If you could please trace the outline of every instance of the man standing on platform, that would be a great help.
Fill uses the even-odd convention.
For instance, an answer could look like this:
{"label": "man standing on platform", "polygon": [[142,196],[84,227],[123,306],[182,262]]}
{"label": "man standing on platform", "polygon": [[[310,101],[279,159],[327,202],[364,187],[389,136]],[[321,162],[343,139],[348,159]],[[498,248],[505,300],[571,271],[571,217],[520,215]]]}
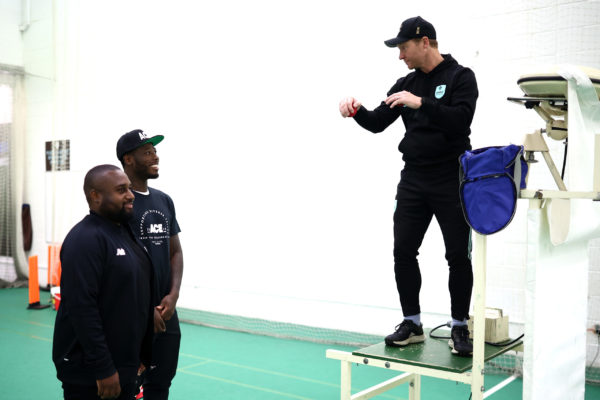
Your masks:
{"label": "man standing on platform", "polygon": [[145,400],[168,399],[170,386],[176,372],[181,336],[179,322],[176,309],[183,273],[183,256],[178,234],[180,230],[176,217],[174,204],[171,197],[159,190],[148,187],[148,179],[158,179],[159,161],[155,146],[165,138],[161,135],[147,137],[142,130],[134,130],[121,136],[116,147],[117,156],[131,182],[135,197],[134,216],[131,225],[134,232],[147,248],[153,262],[158,284],[160,302],[155,311],[155,336],[152,353],[152,363],[146,371],[143,381],[143,394]]}
{"label": "man standing on platform", "polygon": [[84,190],[90,209],[90,214],[72,228],[63,242],[60,254],[62,268],[61,283],[61,304],[58,310],[54,330],[52,357],[67,400],[132,399],[135,393],[137,370],[150,366],[153,331],[153,308],[156,295],[151,261],[142,244],[136,239],[127,222],[132,217],[134,196],[129,188],[130,182],[126,175],[117,167],[112,165],[101,165],[91,169],[85,176]]}
{"label": "man standing on platform", "polygon": [[404,165],[396,193],[397,206],[394,216],[394,254],[395,276],[404,318],[393,333],[384,339],[388,346],[401,346],[424,341],[419,300],[421,277],[417,257],[423,238],[434,215],[441,228],[446,250],[445,256],[449,266],[449,282],[452,322],[450,345],[454,354],[469,356],[472,352],[467,323],[473,280],[470,252],[470,229],[465,221],[459,199],[459,155],[471,148],[469,136],[478,93],[474,72],[460,65],[450,54],[440,54],[433,25],[419,16],[404,20],[397,36],[384,42],[389,47],[398,47],[401,58],[413,72],[397,80],[387,94],[387,98],[373,111],[366,110],[356,98],[348,97],[340,102],[339,109],[342,117],[352,117],[362,127],[374,133],[383,131],[401,116],[407,131],[398,147],[403,156]]}

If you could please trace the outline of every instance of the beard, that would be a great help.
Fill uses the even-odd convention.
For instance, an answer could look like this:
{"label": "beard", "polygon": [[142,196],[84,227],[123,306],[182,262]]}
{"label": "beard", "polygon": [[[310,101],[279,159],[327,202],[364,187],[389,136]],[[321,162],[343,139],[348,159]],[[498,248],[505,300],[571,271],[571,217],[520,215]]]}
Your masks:
{"label": "beard", "polygon": [[160,176],[158,172],[155,173],[150,171],[150,167],[140,164],[135,167],[135,175],[140,178],[145,180],[152,179],[156,179]]}
{"label": "beard", "polygon": [[100,206],[99,213],[108,219],[114,222],[119,223],[126,223],[130,221],[133,217],[133,211],[127,211],[123,205],[119,210],[109,209],[105,206],[104,207]]}
{"label": "beard", "polygon": [[130,221],[133,217],[133,211],[130,211],[126,210],[124,207],[119,210],[117,217],[119,222],[124,223],[126,223]]}

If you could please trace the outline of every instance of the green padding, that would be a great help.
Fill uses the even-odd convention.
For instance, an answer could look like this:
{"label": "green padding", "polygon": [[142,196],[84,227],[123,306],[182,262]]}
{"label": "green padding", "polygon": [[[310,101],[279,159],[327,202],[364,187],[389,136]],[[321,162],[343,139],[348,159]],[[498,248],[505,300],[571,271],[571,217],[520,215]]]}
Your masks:
{"label": "green padding", "polygon": [[[425,342],[401,347],[394,347],[386,346],[384,342],[372,345],[352,352],[353,355],[418,366],[453,372],[461,373],[472,369],[472,358],[468,357],[462,357],[452,354],[447,339],[433,339],[428,336],[428,330],[426,330],[427,337]],[[499,347],[488,345],[484,346],[485,362],[500,355],[505,352],[523,343],[519,341],[509,346],[503,347]],[[436,331],[439,336],[449,335],[449,332],[440,331]]]}

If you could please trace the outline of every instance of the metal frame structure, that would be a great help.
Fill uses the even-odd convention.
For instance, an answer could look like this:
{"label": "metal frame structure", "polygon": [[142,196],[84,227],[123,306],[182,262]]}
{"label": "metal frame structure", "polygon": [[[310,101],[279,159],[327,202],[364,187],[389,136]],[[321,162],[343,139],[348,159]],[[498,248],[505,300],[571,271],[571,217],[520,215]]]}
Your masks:
{"label": "metal frame structure", "polygon": [[[386,359],[360,356],[353,353],[330,349],[326,353],[327,358],[341,360],[341,385],[340,400],[351,400],[368,399],[405,383],[409,383],[409,400],[420,400],[421,384],[421,376],[426,376],[460,382],[471,386],[472,400],[481,400],[494,393],[516,379],[513,375],[486,391],[484,384],[484,374],[485,354],[484,350],[485,320],[486,274],[486,236],[475,233],[474,286],[474,317],[472,366],[470,371],[460,372],[453,372],[426,365],[412,365],[392,358]],[[351,391],[352,373],[351,367],[353,363],[404,372],[400,375],[352,395]],[[517,342],[503,351],[520,348],[521,343]]]}
{"label": "metal frame structure", "polygon": [[[473,355],[471,371],[455,372],[443,370],[427,364],[415,365],[397,359],[381,357],[374,358],[336,350],[329,349],[326,353],[327,358],[341,360],[341,400],[350,400],[367,399],[403,384],[409,383],[409,400],[420,400],[421,386],[421,375],[460,382],[471,386],[472,400],[483,400],[516,379],[513,375],[486,391],[484,383],[484,373],[485,353],[484,349],[486,284],[486,263],[487,243],[486,236],[474,232],[475,240],[474,278],[473,295],[474,300]],[[528,163],[535,162],[534,153],[540,151],[559,190],[540,190],[521,189],[518,198],[528,199],[530,209],[541,209],[544,199],[589,199],[600,202],[600,134],[595,135],[594,150],[594,166],[592,192],[568,191],[552,159],[542,134],[542,129],[526,136],[525,143],[526,159]],[[507,100],[523,104],[529,109],[534,109],[546,123],[546,133],[556,139],[566,137],[567,115],[568,110],[566,97],[537,97],[528,96],[520,98],[509,98]],[[400,375],[352,395],[351,390],[352,363],[362,364],[370,366],[405,372]],[[517,343],[506,350],[523,350],[523,343]],[[553,115],[562,116],[563,120],[553,118]]]}

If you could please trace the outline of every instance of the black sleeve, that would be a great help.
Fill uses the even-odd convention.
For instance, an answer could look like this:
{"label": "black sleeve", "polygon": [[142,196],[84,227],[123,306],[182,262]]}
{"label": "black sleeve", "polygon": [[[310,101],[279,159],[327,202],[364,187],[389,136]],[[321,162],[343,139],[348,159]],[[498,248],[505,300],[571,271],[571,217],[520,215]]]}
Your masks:
{"label": "black sleeve", "polygon": [[[380,105],[371,112],[362,106],[358,109],[356,114],[354,117],[355,121],[363,128],[373,133],[378,133],[383,131],[390,125],[397,120],[397,119],[401,114],[402,107],[398,107],[390,108],[383,100]],[[401,90],[400,88],[404,79],[405,78],[400,78],[396,83],[387,93],[388,96]]]}
{"label": "black sleeve", "polygon": [[154,270],[153,262],[146,248],[141,240],[134,234],[131,225],[127,225],[126,228],[131,237],[142,252],[144,256],[147,256],[150,264],[150,297],[148,317],[146,327],[142,341],[140,353],[140,360],[145,367],[149,369],[151,364],[152,356],[152,347],[154,335],[154,318],[155,306],[160,304],[159,290],[156,276]]}
{"label": "black sleeve", "polygon": [[439,126],[446,129],[449,132],[464,132],[469,130],[473,117],[478,96],[478,92],[477,83],[473,71],[465,67],[462,71],[458,72],[454,80],[450,102],[447,104],[442,104],[433,98],[426,97],[422,97],[422,104],[421,109]]}
{"label": "black sleeve", "polygon": [[[140,354],[140,360],[148,370],[150,368],[152,357],[152,346],[154,334],[154,306],[152,306],[150,312],[147,324],[145,333],[142,342]],[[152,305],[155,303],[150,303]]]}
{"label": "black sleeve", "polygon": [[102,379],[113,375],[116,371],[105,337],[101,318],[98,307],[98,299],[106,258],[106,243],[102,235],[81,233],[68,242],[66,240],[61,249],[61,292],[65,301],[60,307],[65,307],[76,336],[77,341],[81,344],[87,364],[97,379]]}

